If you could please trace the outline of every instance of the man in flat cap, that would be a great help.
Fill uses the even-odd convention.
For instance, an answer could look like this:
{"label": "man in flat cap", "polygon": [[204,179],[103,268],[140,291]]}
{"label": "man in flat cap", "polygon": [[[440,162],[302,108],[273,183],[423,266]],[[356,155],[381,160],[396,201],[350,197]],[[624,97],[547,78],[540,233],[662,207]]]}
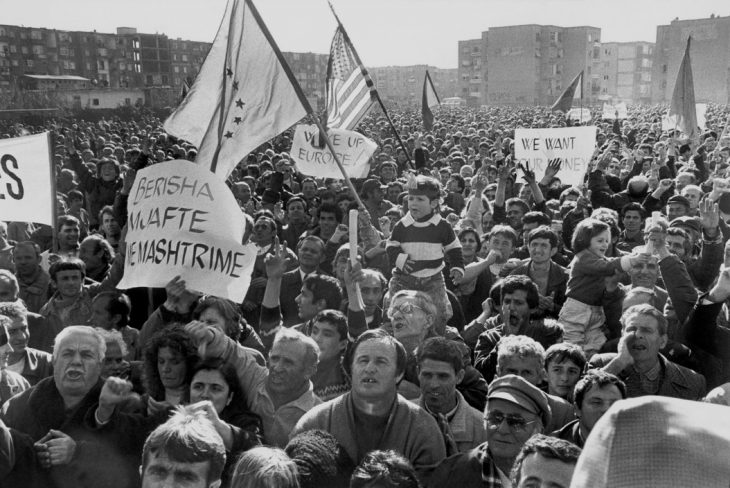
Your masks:
{"label": "man in flat cap", "polygon": [[551,420],[551,410],[544,393],[521,377],[514,375],[506,375],[494,380],[490,385],[484,417],[488,441],[465,453],[457,454],[446,459],[435,470],[431,478],[429,486],[434,488],[448,486],[457,486],[461,488],[501,488],[510,487],[509,475],[515,460],[526,441],[532,436],[543,432],[544,428]]}

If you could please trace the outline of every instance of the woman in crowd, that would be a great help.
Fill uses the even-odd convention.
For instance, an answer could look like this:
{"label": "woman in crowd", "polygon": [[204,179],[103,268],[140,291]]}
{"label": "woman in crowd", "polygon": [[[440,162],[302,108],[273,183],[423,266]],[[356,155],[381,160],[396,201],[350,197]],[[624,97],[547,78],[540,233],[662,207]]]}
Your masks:
{"label": "woman in crowd", "polygon": [[255,330],[243,319],[236,306],[228,300],[213,296],[208,296],[200,300],[193,312],[194,319],[216,327],[223,332],[229,337],[242,345],[264,353],[264,346]]}
{"label": "woman in crowd", "polygon": [[146,394],[143,399],[147,405],[147,414],[154,414],[167,408],[182,404],[187,404],[189,399],[188,388],[194,365],[199,359],[193,342],[181,327],[174,326],[162,330],[153,336],[144,353],[143,374],[143,383]]}

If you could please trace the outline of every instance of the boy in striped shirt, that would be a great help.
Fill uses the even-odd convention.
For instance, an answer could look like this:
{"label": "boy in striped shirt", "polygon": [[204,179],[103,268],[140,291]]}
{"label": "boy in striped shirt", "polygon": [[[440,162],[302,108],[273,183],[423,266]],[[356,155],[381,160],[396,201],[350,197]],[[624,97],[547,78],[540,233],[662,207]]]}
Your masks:
{"label": "boy in striped shirt", "polygon": [[444,311],[439,324],[439,328],[444,328],[446,321],[454,314],[446,293],[446,288],[442,271],[445,266],[444,258],[448,259],[450,266],[450,275],[455,285],[460,282],[464,274],[464,266],[461,245],[449,223],[441,217],[438,210],[441,196],[441,186],[439,180],[423,175],[411,178],[407,185],[409,194],[407,198],[408,212],[394,227],[386,248],[390,262],[394,269],[389,285],[389,297],[401,290],[419,290],[428,294],[439,311]]}

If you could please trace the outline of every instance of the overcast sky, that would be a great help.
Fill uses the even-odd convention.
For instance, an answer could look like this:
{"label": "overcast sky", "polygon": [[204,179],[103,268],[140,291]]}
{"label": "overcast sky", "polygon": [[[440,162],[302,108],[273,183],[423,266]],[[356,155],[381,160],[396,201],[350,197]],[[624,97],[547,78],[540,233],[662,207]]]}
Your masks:
{"label": "overcast sky", "polygon": [[[457,41],[478,38],[488,27],[525,24],[548,24],[562,26],[591,25],[602,29],[601,39],[606,42],[645,41],[656,42],[656,25],[668,24],[676,17],[683,19],[707,18],[712,14],[730,16],[730,3],[726,0],[388,0],[331,0],[364,63],[371,67],[393,65],[427,64],[442,68],[455,68],[457,64]],[[118,26],[136,27],[140,33],[163,33],[173,38],[212,42],[224,11],[226,0],[3,0],[1,24],[106,32],[115,32]],[[327,53],[336,24],[325,0],[253,0],[281,49],[287,51]]]}

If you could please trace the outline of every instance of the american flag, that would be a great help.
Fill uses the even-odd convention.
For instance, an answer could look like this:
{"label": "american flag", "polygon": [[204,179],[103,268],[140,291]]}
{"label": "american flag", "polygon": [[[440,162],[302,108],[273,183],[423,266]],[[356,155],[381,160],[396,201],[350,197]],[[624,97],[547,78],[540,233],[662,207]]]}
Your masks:
{"label": "american flag", "polygon": [[376,89],[366,69],[360,62],[354,48],[342,28],[338,26],[332,42],[327,75],[327,98],[326,102],[328,127],[350,130],[354,129],[360,121],[372,107],[376,100]]}

